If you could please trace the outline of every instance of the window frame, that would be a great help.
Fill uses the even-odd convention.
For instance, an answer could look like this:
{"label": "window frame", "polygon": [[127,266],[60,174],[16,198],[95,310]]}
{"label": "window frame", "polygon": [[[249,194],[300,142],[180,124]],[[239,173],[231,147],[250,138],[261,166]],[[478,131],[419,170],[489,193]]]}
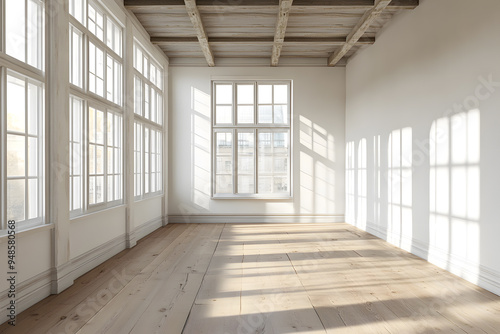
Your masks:
{"label": "window frame", "polygon": [[[46,0],[38,0],[41,7],[40,19],[42,28],[39,32],[39,48],[37,56],[39,63],[38,67],[29,63],[27,42],[25,39],[25,57],[24,61],[7,54],[6,49],[7,45],[6,38],[6,1],[0,1],[0,156],[2,161],[7,161],[7,80],[9,75],[19,78],[27,83],[31,82],[41,88],[38,115],[39,119],[37,139],[40,150],[37,154],[39,175],[37,175],[38,183],[38,217],[17,222],[17,227],[19,231],[37,227],[41,227],[49,223],[47,219],[48,205],[47,197],[48,181],[47,173],[48,169],[48,161],[46,157],[48,141],[47,134],[49,108],[47,107],[48,101],[47,78],[46,74],[49,49],[47,45],[49,31],[46,26],[47,18]],[[6,235],[7,222],[9,218],[7,214],[7,164],[0,166],[0,236]],[[25,6],[25,19],[28,14],[27,6]],[[25,20],[25,31],[29,28]]]}
{"label": "window frame", "polygon": [[[252,80],[242,79],[228,80],[224,79],[222,80],[212,80],[211,85],[211,120],[211,147],[212,151],[211,156],[211,199],[215,200],[224,199],[249,199],[272,200],[289,200],[293,199],[293,108],[292,104],[293,84],[293,80],[274,80],[262,79]],[[277,193],[259,193],[258,190],[259,173],[258,169],[259,151],[258,145],[260,140],[258,138],[261,131],[268,133],[288,133],[288,162],[287,175],[289,188],[287,192]],[[258,88],[259,84],[272,85],[287,85],[288,98],[287,99],[287,123],[260,123],[258,117]],[[250,132],[254,132],[254,193],[238,193],[238,131]],[[216,193],[217,159],[217,146],[216,135],[220,132],[231,132],[233,145],[232,150],[232,181],[233,193]],[[238,124],[238,120],[237,107],[239,106],[237,98],[237,84],[247,85],[252,84],[254,85],[253,123],[246,123]],[[227,85],[232,84],[232,123],[216,123],[216,85],[220,84]],[[272,104],[274,110],[274,93]],[[273,111],[272,121],[274,122],[274,111]]]}
{"label": "window frame", "polygon": [[[81,73],[82,86],[75,85],[69,81],[69,100],[76,98],[82,101],[82,112],[81,129],[82,137],[80,166],[81,185],[80,189],[81,199],[81,209],[73,209],[71,203],[69,208],[71,219],[121,205],[125,202],[126,191],[125,186],[125,107],[125,85],[126,67],[124,54],[125,50],[125,25],[112,14],[106,7],[96,0],[82,0],[82,23],[69,12],[69,27],[81,33],[82,41],[82,46],[80,58],[82,59]],[[103,112],[103,134],[104,138],[103,151],[103,171],[98,175],[103,177],[103,201],[90,204],[90,170],[89,165],[90,161],[89,108]],[[114,170],[109,175],[119,176],[120,180],[119,190],[120,198],[116,199],[117,190],[115,185],[116,181],[113,178],[113,200],[108,200],[108,135],[107,129],[109,113],[120,117],[119,136],[120,141],[119,154],[120,173],[118,175]],[[102,96],[90,90],[90,43],[103,52],[103,85]],[[93,7],[103,18],[103,40],[99,39],[88,27],[89,17],[89,6]],[[108,20],[112,22],[116,28],[121,29],[121,37],[119,54],[107,44],[107,38]],[[118,76],[118,81],[114,78],[108,78],[108,56],[113,61],[113,73],[115,73],[117,63],[121,70]],[[113,97],[108,100],[108,80],[112,80]],[[72,60],[70,51],[69,57],[70,65]],[[113,153],[113,164],[116,159]],[[114,132],[117,126],[113,125]],[[114,85],[118,82],[120,87]],[[114,98],[116,94],[118,101]]]}
{"label": "window frame", "polygon": [[[88,100],[84,107],[84,115],[85,131],[83,135],[84,139],[84,143],[82,146],[86,148],[83,154],[86,158],[85,161],[82,165],[83,169],[82,176],[85,181],[85,191],[81,193],[84,195],[83,203],[83,213],[91,213],[123,204],[125,195],[124,190],[124,133],[123,128],[124,122],[124,118],[122,113],[116,109],[112,109],[100,103]],[[122,120],[122,127],[120,136],[121,138],[121,176],[122,180],[121,187],[121,198],[108,201],[107,191],[108,165],[107,153],[108,145],[108,141],[107,122],[109,113],[120,116]],[[103,144],[99,144],[103,146],[103,169],[102,173],[97,174],[97,171],[91,175],[90,170],[90,158],[89,154],[90,150],[90,145],[94,145],[90,142],[89,133],[90,129],[89,120],[89,112],[90,108],[103,112]],[[103,201],[96,203],[90,203],[90,176],[103,176]]]}
{"label": "window frame", "polygon": [[[134,197],[134,201],[138,201],[149,198],[164,195],[164,172],[165,168],[164,161],[164,142],[165,132],[164,101],[165,99],[163,85],[164,68],[160,64],[143,46],[135,37],[133,43],[133,64],[132,68],[133,84],[134,89],[133,96],[134,140],[134,188],[133,193]],[[153,154],[156,155],[158,171],[155,171],[156,177],[160,176],[161,182],[156,179],[156,185],[160,187],[155,191],[151,191],[153,166],[151,164]],[[161,138],[160,145],[159,158],[157,153],[151,151],[152,131],[159,133]],[[156,117],[154,120],[151,114],[153,100],[151,91],[161,98],[160,103],[156,97]],[[136,67],[137,57],[138,50],[141,55],[141,71]],[[155,66],[155,82],[151,81],[151,66]],[[137,139],[137,126],[141,127],[140,128],[141,141],[138,145]],[[146,132],[149,132],[148,143],[146,143]],[[141,156],[141,161],[137,162],[136,157]],[[147,64],[147,75],[143,73]],[[137,95],[137,88],[141,89]],[[140,151],[136,150],[139,144]],[[148,150],[146,153],[146,145],[148,145]],[[138,162],[140,171],[137,170]],[[146,95],[149,99],[146,103]],[[136,107],[140,108],[139,113]],[[146,85],[150,88],[145,89]],[[138,185],[137,179],[140,180]],[[140,189],[136,189],[139,185]]]}

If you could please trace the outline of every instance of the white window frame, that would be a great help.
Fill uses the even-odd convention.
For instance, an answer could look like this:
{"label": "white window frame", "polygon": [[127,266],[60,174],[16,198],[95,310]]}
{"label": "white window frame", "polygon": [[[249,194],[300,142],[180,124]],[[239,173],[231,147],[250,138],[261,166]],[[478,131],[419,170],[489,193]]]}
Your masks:
{"label": "white window frame", "polygon": [[[38,158],[38,174],[36,178],[39,180],[38,185],[38,217],[18,222],[17,227],[19,231],[46,224],[47,201],[45,200],[46,196],[46,166],[47,160],[45,159],[46,145],[46,128],[47,108],[46,104],[47,88],[46,90],[47,81],[45,73],[47,54],[48,51],[46,45],[48,30],[45,26],[46,13],[45,8],[45,1],[41,0],[36,2],[42,3],[42,13],[43,29],[38,32],[41,45],[40,53],[37,55],[40,66],[36,67],[28,63],[27,56],[28,51],[25,45],[25,61],[20,60],[6,53],[6,1],[0,1],[0,157],[3,162],[0,168],[0,236],[6,235],[7,221],[13,218],[7,217],[7,116],[7,75],[20,78],[26,82],[32,82],[42,88],[40,106],[38,112],[39,121],[37,134],[39,151],[37,152]],[[25,202],[27,194],[25,186]],[[26,174],[28,170],[25,161]],[[28,15],[26,10],[25,17]],[[26,24],[25,28],[28,29]]]}
{"label": "white window frame", "polygon": [[[293,158],[292,154],[293,150],[293,143],[292,139],[293,135],[292,102],[292,80],[212,80],[212,115],[211,129],[212,135],[212,150],[211,194],[212,199],[293,199],[293,179],[292,174]],[[288,184],[289,188],[286,193],[258,193],[258,182],[259,178],[258,165],[259,154],[258,149],[258,139],[259,131],[275,133],[288,132]],[[281,85],[288,85],[287,118],[288,122],[283,124],[265,123],[258,123],[258,84]],[[241,130],[254,133],[254,193],[238,193],[238,138],[237,133]],[[218,132],[231,132],[233,145],[232,150],[232,177],[233,193],[216,193],[217,157],[216,144],[217,146],[216,136]],[[254,114],[253,123],[238,124],[237,119],[237,91],[236,86],[239,84],[254,84]],[[216,124],[216,85],[223,84],[232,85],[232,123]],[[273,106],[275,105],[273,96]]]}
{"label": "white window frame", "polygon": [[[164,69],[146,50],[138,40],[134,39],[133,53],[134,97],[134,195],[135,201],[157,196],[163,196],[164,192],[163,182],[164,176],[163,155],[164,117],[164,106],[163,81]],[[151,152],[151,131],[155,131],[159,133],[161,137],[160,144],[160,151],[157,153]],[[154,172],[160,177],[160,181],[156,180],[157,191],[151,191],[153,166],[151,164],[153,154],[156,155],[158,171]],[[156,100],[156,118],[151,117],[151,102],[153,101],[151,92],[161,97],[161,101]],[[138,70],[136,66],[138,49],[141,54],[141,70]],[[155,82],[151,81],[151,65],[156,67]],[[149,149],[146,153],[146,131],[149,131]],[[137,142],[137,127],[140,126],[140,143]],[[148,73],[144,74],[145,69],[146,65]],[[141,103],[136,103],[139,96]],[[140,156],[140,161],[136,161],[138,156]],[[141,89],[138,95],[137,88]],[[149,87],[146,92],[145,86]]]}
{"label": "white window frame", "polygon": [[[123,59],[125,30],[124,25],[109,12],[100,2],[91,0],[82,0],[83,14],[83,23],[78,20],[69,13],[69,26],[81,33],[82,37],[82,67],[81,71],[82,81],[82,87],[70,83],[70,98],[75,97],[83,101],[82,121],[81,170],[82,183],[81,188],[81,209],[72,210],[70,205],[70,217],[74,218],[84,214],[92,213],[109,208],[118,206],[123,204],[125,199],[125,169],[125,142],[124,133],[125,127],[124,108],[125,67]],[[90,204],[90,185],[89,181],[90,175],[89,160],[89,107],[104,112],[104,125],[103,129],[104,143],[103,148],[104,162],[102,175],[103,179],[103,202]],[[119,163],[120,171],[117,175],[114,170],[110,175],[119,176],[120,180],[119,189],[114,188],[113,200],[108,200],[108,160],[107,154],[108,148],[107,120],[109,114],[114,114],[121,118],[119,131],[120,145]],[[103,51],[103,97],[90,90],[89,56],[90,42]],[[89,4],[103,16],[103,39],[101,40],[88,29],[88,10]],[[108,20],[121,30],[121,36],[120,49],[118,53],[107,44],[107,38]],[[108,56],[112,59],[114,65],[119,63],[120,71],[117,82],[114,78],[108,78]],[[117,99],[108,99],[108,79],[112,81],[114,93],[118,93]],[[117,189],[120,198],[116,199]],[[71,63],[71,52],[70,54],[70,65]]]}

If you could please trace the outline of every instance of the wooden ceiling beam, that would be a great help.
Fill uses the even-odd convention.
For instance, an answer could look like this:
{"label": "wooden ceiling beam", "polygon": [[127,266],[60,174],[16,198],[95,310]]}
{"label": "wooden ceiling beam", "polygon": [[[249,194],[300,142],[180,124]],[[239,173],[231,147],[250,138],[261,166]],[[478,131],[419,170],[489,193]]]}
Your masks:
{"label": "wooden ceiling beam", "polygon": [[328,66],[335,66],[349,51],[358,41],[368,29],[374,21],[387,7],[391,2],[391,0],[376,0],[375,4],[372,9],[366,12],[348,36],[343,46],[341,47],[330,56],[328,60]]}
{"label": "wooden ceiling beam", "polygon": [[271,66],[277,66],[278,64],[285,37],[286,29],[288,21],[289,14],[292,6],[293,0],[280,0],[278,17],[276,25],[274,38],[272,52]]}
{"label": "wooden ceiling beam", "polygon": [[209,66],[211,67],[215,66],[214,57],[209,44],[207,35],[206,35],[199,11],[197,7],[196,0],[184,0],[185,5],[186,9],[194,28],[203,53]]}
{"label": "wooden ceiling beam", "polygon": [[[328,38],[290,37],[285,37],[283,44],[325,44],[337,46],[341,46],[346,43],[346,38],[342,37]],[[245,44],[249,43],[254,44],[267,44],[274,43],[274,37],[253,38],[251,37],[247,38],[225,37],[214,37],[208,38],[208,42],[213,45],[219,44]],[[192,43],[198,43],[198,37],[151,37],[151,43],[158,45],[168,45]],[[356,44],[361,45],[372,45],[375,41],[375,37],[361,37]]]}
{"label": "wooden ceiling beam", "polygon": [[[294,6],[307,7],[332,7],[360,9],[364,9],[368,10],[374,6],[375,2],[374,0],[294,0]],[[250,0],[228,1],[197,0],[197,7],[213,7],[214,9],[222,7],[247,6],[264,6],[275,7],[279,5],[279,0]],[[130,9],[137,8],[143,8],[151,6],[184,6],[184,0],[124,0],[124,5]],[[419,4],[419,0],[394,0],[389,4],[388,8],[409,9],[415,9]]]}

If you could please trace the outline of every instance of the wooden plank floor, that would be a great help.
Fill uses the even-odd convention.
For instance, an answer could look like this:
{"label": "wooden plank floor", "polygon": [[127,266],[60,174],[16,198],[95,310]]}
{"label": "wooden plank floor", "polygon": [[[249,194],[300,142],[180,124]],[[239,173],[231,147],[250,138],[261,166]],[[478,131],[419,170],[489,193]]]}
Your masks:
{"label": "wooden plank floor", "polygon": [[142,333],[200,334],[299,333],[500,333],[500,298],[347,224],[172,224],[156,231],[139,242],[136,247],[122,252],[78,279],[75,284],[61,294],[48,297],[19,315],[17,326],[0,325],[0,333]]}

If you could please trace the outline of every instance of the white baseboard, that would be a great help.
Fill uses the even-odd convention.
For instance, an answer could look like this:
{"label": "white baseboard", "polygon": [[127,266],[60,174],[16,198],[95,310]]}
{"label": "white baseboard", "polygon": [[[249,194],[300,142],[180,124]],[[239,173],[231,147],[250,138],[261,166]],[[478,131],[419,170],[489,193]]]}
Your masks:
{"label": "white baseboard", "polygon": [[166,225],[161,217],[157,218],[149,221],[141,225],[134,230],[134,235],[137,241],[138,240],[139,240],[153,232],[157,229],[165,225]]}
{"label": "white baseboard", "polygon": [[172,215],[168,217],[168,223],[335,223],[344,222],[344,215]]}
{"label": "white baseboard", "polygon": [[[470,282],[495,294],[500,296],[500,273],[492,269],[445,251],[429,244],[407,237],[388,233],[378,227],[368,224],[366,230],[367,232],[374,235],[421,258]],[[399,244],[392,241],[400,239]]]}
{"label": "white baseboard", "polygon": [[[16,310],[16,314],[20,313],[51,294],[51,270],[47,270],[16,285],[16,296],[15,300]],[[7,307],[9,306],[10,300],[8,297],[8,290],[6,290],[1,292],[0,303],[0,316],[2,320],[1,322],[7,321]]]}
{"label": "white baseboard", "polygon": [[73,284],[74,280],[107,260],[120,252],[126,248],[126,242],[125,235],[121,235],[71,260],[67,263],[57,268],[53,268],[52,277],[52,293],[55,294],[60,293]]}

